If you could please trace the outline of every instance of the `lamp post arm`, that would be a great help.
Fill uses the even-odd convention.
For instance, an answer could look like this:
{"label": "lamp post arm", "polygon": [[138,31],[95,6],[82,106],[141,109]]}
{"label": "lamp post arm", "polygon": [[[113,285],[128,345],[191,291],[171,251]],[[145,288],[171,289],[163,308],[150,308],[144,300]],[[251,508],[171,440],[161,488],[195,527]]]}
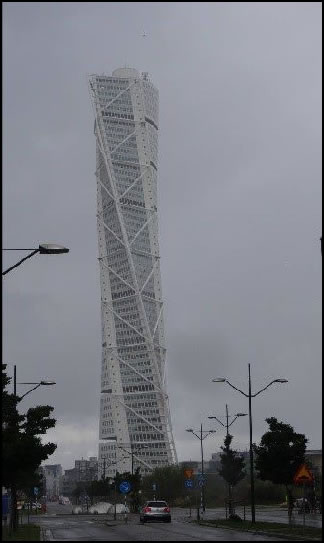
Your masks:
{"label": "lamp post arm", "polygon": [[211,433],[214,433],[212,432],[208,432],[207,434],[202,437],[202,441],[203,440],[208,437]]}
{"label": "lamp post arm", "polygon": [[238,391],[246,397],[249,397],[249,395],[244,392],[233,385],[227,380],[225,382],[234,389]]}
{"label": "lamp post arm", "polygon": [[212,417],[217,420],[224,428],[225,426],[216,416]]}
{"label": "lamp post arm", "polygon": [[42,385],[40,384],[42,383],[38,383],[35,387],[31,389],[21,396],[19,396],[19,401],[18,399],[19,403],[26,395],[35,390]]}
{"label": "lamp post arm", "polygon": [[277,381],[275,380],[272,381],[265,387],[260,390],[256,393],[251,395],[252,397],[256,397],[259,394],[264,391],[269,387],[275,382]]}
{"label": "lamp post arm", "polygon": [[118,448],[123,450],[125,452],[130,455],[132,455],[132,453],[133,452],[129,451],[120,445],[117,445]]}
{"label": "lamp post arm", "polygon": [[4,275],[11,271],[13,269],[17,267],[23,263],[26,260],[30,258],[36,254],[36,253],[40,252],[40,248],[33,250],[31,253],[19,261],[14,265],[10,267],[1,274]]}
{"label": "lamp post arm", "polygon": [[200,441],[201,439],[201,437],[194,432],[191,432],[192,434],[196,436]]}
{"label": "lamp post arm", "polygon": [[235,421],[238,417],[236,415],[235,418],[230,422],[232,423],[229,423],[228,427],[230,427]]}

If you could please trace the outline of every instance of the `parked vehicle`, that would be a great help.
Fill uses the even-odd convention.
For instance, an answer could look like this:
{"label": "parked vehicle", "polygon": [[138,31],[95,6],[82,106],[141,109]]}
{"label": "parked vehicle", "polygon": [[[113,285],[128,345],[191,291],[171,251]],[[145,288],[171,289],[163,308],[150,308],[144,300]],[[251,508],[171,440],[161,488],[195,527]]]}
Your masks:
{"label": "parked vehicle", "polygon": [[70,499],[68,497],[64,496],[60,496],[59,499],[59,504],[64,505],[71,505]]}
{"label": "parked vehicle", "polygon": [[298,514],[302,514],[305,510],[305,513],[309,513],[310,511],[310,507],[309,500],[306,498],[298,498],[300,499],[296,499],[294,504],[297,510]]}
{"label": "parked vehicle", "polygon": [[140,513],[140,522],[144,524],[145,522],[150,521],[156,521],[171,522],[171,515],[170,508],[167,503],[168,502],[162,501],[149,501],[145,503],[145,504]]}
{"label": "parked vehicle", "polygon": [[36,509],[39,510],[43,507],[42,506],[40,503],[36,502],[32,503],[28,502],[29,503],[25,502],[23,508],[29,510],[27,509],[36,510]]}

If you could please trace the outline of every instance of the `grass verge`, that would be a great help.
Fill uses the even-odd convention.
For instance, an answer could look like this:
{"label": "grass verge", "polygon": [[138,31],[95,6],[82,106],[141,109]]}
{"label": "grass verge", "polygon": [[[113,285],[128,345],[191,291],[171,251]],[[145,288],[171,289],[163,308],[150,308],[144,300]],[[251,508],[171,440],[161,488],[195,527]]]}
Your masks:
{"label": "grass verge", "polygon": [[239,521],[216,519],[218,520],[200,521],[200,525],[213,525],[218,528],[229,528],[243,532],[245,531],[262,532],[274,535],[283,535],[289,538],[299,537],[305,540],[309,538],[322,540],[322,529],[320,528],[306,526],[296,525],[291,526],[282,523],[264,522],[257,522],[253,524],[249,521]]}
{"label": "grass verge", "polygon": [[29,524],[31,525],[23,525],[18,527],[17,531],[11,533],[7,526],[2,526],[2,541],[40,541],[40,527],[35,525]]}

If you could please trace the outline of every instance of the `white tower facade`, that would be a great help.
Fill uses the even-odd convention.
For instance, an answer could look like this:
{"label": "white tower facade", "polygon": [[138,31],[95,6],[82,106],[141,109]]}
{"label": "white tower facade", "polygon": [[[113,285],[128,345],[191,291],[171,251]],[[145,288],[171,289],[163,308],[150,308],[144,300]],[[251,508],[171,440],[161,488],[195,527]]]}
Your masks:
{"label": "white tower facade", "polygon": [[158,92],[145,73],[141,75],[134,69],[123,68],[113,71],[112,76],[92,75],[89,80],[89,88],[95,116],[97,199],[97,220],[100,270],[102,330],[102,358],[99,445],[99,475],[113,476],[115,472],[133,471],[139,466],[142,474],[149,473],[152,469],[177,462],[166,389],[164,328],[163,323],[163,305],[161,288],[157,206],[158,130]]}

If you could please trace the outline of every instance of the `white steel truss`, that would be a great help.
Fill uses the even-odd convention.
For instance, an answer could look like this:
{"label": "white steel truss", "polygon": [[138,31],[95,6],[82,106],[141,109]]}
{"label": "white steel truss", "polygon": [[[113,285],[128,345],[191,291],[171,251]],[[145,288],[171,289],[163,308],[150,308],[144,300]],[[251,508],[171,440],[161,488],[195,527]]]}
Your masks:
{"label": "white steel truss", "polygon": [[[156,191],[158,107],[157,91],[148,80],[143,78],[135,71],[126,68],[114,72],[112,77],[94,75],[89,78],[89,89],[95,116],[95,133],[97,144],[97,165],[96,169],[98,210],[97,214],[101,294],[103,355],[102,362],[102,393],[100,419],[100,439],[105,440],[113,439],[118,442],[145,443],[151,460],[141,458],[140,450],[134,458],[148,469],[177,462],[165,378],[165,355],[163,319],[163,304],[161,290]],[[125,465],[115,467],[120,471]]]}

